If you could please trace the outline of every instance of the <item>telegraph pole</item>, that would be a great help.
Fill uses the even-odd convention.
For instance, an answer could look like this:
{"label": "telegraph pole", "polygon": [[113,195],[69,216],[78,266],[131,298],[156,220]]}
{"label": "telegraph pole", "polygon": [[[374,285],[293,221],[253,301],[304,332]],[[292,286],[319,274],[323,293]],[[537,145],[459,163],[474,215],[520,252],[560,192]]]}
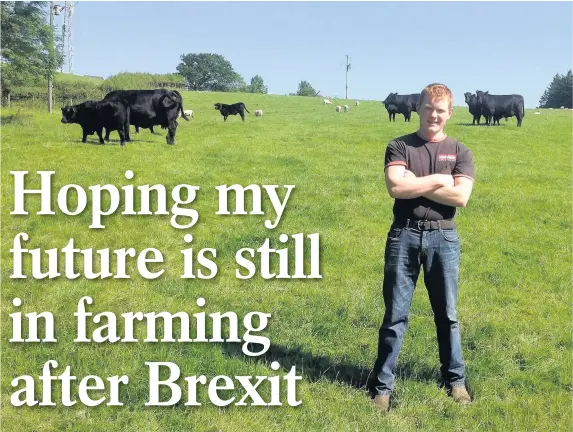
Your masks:
{"label": "telegraph pole", "polygon": [[[48,81],[48,108],[50,114],[53,110],[53,105],[52,94],[53,82],[52,73],[50,70]],[[53,35],[54,17],[54,1],[50,1],[50,30]],[[49,48],[50,62],[50,68],[53,56],[54,42],[53,37],[49,39],[52,46]]]}
{"label": "telegraph pole", "polygon": [[348,99],[348,78],[347,80],[348,75],[349,65],[348,60],[349,56],[347,54],[346,57],[346,90],[345,99]]}

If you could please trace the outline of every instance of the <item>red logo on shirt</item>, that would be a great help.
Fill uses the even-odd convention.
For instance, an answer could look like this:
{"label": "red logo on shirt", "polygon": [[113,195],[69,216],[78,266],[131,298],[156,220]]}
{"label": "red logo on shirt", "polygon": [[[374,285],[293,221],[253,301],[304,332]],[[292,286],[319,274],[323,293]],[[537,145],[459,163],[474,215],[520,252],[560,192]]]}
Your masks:
{"label": "red logo on shirt", "polygon": [[455,162],[457,158],[456,159],[456,154],[439,154],[438,157],[438,161],[442,161]]}

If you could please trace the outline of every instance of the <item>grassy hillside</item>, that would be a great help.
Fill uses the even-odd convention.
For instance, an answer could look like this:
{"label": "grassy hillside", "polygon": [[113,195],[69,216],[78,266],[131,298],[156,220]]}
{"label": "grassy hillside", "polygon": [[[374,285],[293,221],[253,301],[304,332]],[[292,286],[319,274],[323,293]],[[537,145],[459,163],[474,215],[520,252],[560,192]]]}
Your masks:
{"label": "grassy hillside", "polygon": [[[467,108],[457,107],[446,131],[472,149],[476,164],[476,183],[468,207],[460,210],[456,218],[461,239],[462,259],[458,312],[469,385],[475,401],[470,407],[456,406],[436,384],[440,375],[432,312],[421,277],[413,301],[408,332],[399,358],[394,410],[385,418],[373,411],[364,386],[376,355],[378,330],[384,310],[381,294],[384,243],[391,220],[392,200],[384,189],[384,151],[390,138],[416,130],[418,116],[406,124],[401,115],[391,124],[381,102],[366,102],[342,114],[316,98],[183,91],[185,109],[193,109],[196,117],[189,122],[180,119],[174,147],[165,143],[165,130],[143,131],[122,149],[116,132],[110,143],[100,147],[94,134],[82,145],[80,126],[61,124],[59,113],[19,109],[2,110],[2,318],[2,430],[51,431],[136,431],[217,430],[232,431],[479,430],[514,431],[571,430],[572,361],[571,288],[572,183],[571,174],[572,113],[568,110],[527,111],[521,129],[514,118],[498,127],[472,126]],[[91,208],[76,216],[38,216],[39,198],[29,198],[29,216],[13,216],[13,170],[29,170],[27,187],[39,188],[38,170],[55,170],[52,186],[55,191],[71,182],[86,189],[93,185],[165,185],[168,196],[177,184],[200,186],[196,199],[184,207],[198,210],[199,220],[191,229],[173,229],[169,216],[104,216],[105,230],[90,229]],[[252,310],[272,314],[264,334],[271,340],[271,349],[263,358],[244,356],[240,343],[145,343],[146,323],[136,323],[137,343],[76,344],[76,306],[85,294],[95,299],[88,311],[116,313],[120,337],[124,331],[122,312],[235,312],[240,319]],[[79,249],[157,248],[163,253],[164,263],[151,264],[149,269],[166,271],[154,281],[139,276],[133,259],[126,267],[131,279],[12,279],[12,241],[20,231],[29,234],[28,248],[63,248],[71,237]],[[72,375],[129,376],[129,384],[119,389],[120,407],[61,406],[61,384],[53,382],[55,407],[12,407],[12,379],[27,374],[38,377],[46,360],[58,360],[57,375],[69,364]],[[286,387],[281,388],[282,407],[213,406],[204,385],[197,393],[202,406],[185,406],[188,395],[184,376],[285,375],[293,365],[303,378],[297,385],[298,408],[286,405]],[[235,252],[244,247],[259,248],[268,237],[272,248],[289,247],[289,269],[294,269],[294,241],[280,242],[280,234],[320,233],[320,279],[264,279],[259,272],[248,281],[235,278]],[[295,185],[277,229],[265,229],[264,221],[275,216],[269,201],[264,202],[265,215],[218,215],[217,185]],[[174,362],[181,370],[182,401],[174,407],[148,407],[148,361]],[[11,312],[52,311],[56,322],[56,343],[12,343]],[[193,247],[195,258],[201,248],[216,248],[217,275],[211,279],[182,279],[182,250]],[[244,101],[250,112],[243,123],[237,115],[226,122],[212,104]],[[221,391],[222,398],[243,397],[244,389]],[[268,382],[260,388],[265,401],[271,397]],[[92,398],[110,397],[107,390],[93,392]],[[278,273],[280,264],[273,256],[270,267]],[[15,296],[24,301],[19,308],[11,303]],[[274,359],[281,365],[277,372],[269,367]],[[308,243],[304,269],[310,270]],[[264,109],[263,118],[253,116],[256,109]],[[127,169],[135,173],[133,180],[125,179]],[[184,234],[193,234],[193,242],[185,243]],[[198,297],[206,298],[206,306],[197,306]],[[76,259],[76,270],[82,270],[83,259]],[[43,397],[41,387],[35,388],[36,399]],[[87,327],[92,331],[105,321]],[[78,201],[71,193],[70,206]],[[29,257],[24,264],[30,275]]]}
{"label": "grassy hillside", "polygon": [[54,77],[54,82],[59,83],[57,82],[64,83],[76,83],[91,84],[95,86],[101,85],[104,80],[95,77],[87,76],[83,76],[66,73],[57,73]]}

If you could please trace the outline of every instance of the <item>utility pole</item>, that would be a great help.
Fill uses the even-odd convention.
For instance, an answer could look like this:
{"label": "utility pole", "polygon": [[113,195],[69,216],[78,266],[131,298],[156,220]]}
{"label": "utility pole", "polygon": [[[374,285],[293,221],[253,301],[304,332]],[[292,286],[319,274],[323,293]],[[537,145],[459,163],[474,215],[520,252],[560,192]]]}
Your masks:
{"label": "utility pole", "polygon": [[345,99],[348,99],[348,72],[350,68],[350,64],[348,63],[349,59],[349,57],[350,56],[346,55],[346,90]]}
{"label": "utility pole", "polygon": [[[51,70],[49,74],[48,85],[48,107],[49,113],[52,113],[53,109],[52,91],[53,85],[53,80],[52,73]],[[54,15],[54,1],[50,1],[50,30],[53,35]],[[52,58],[53,55],[54,43],[53,36],[50,40],[52,45],[49,50],[49,54]],[[51,64],[52,59],[51,57],[50,62]]]}

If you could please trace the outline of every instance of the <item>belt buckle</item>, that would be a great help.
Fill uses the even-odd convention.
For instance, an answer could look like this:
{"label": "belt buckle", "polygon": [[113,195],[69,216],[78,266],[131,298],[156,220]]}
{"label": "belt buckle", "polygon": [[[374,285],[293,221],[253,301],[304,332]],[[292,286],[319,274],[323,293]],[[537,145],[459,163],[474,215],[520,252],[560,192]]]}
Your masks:
{"label": "belt buckle", "polygon": [[422,225],[427,221],[423,220],[418,220],[417,223],[417,229],[420,231],[424,230],[423,229],[423,227],[421,227],[421,223]]}

